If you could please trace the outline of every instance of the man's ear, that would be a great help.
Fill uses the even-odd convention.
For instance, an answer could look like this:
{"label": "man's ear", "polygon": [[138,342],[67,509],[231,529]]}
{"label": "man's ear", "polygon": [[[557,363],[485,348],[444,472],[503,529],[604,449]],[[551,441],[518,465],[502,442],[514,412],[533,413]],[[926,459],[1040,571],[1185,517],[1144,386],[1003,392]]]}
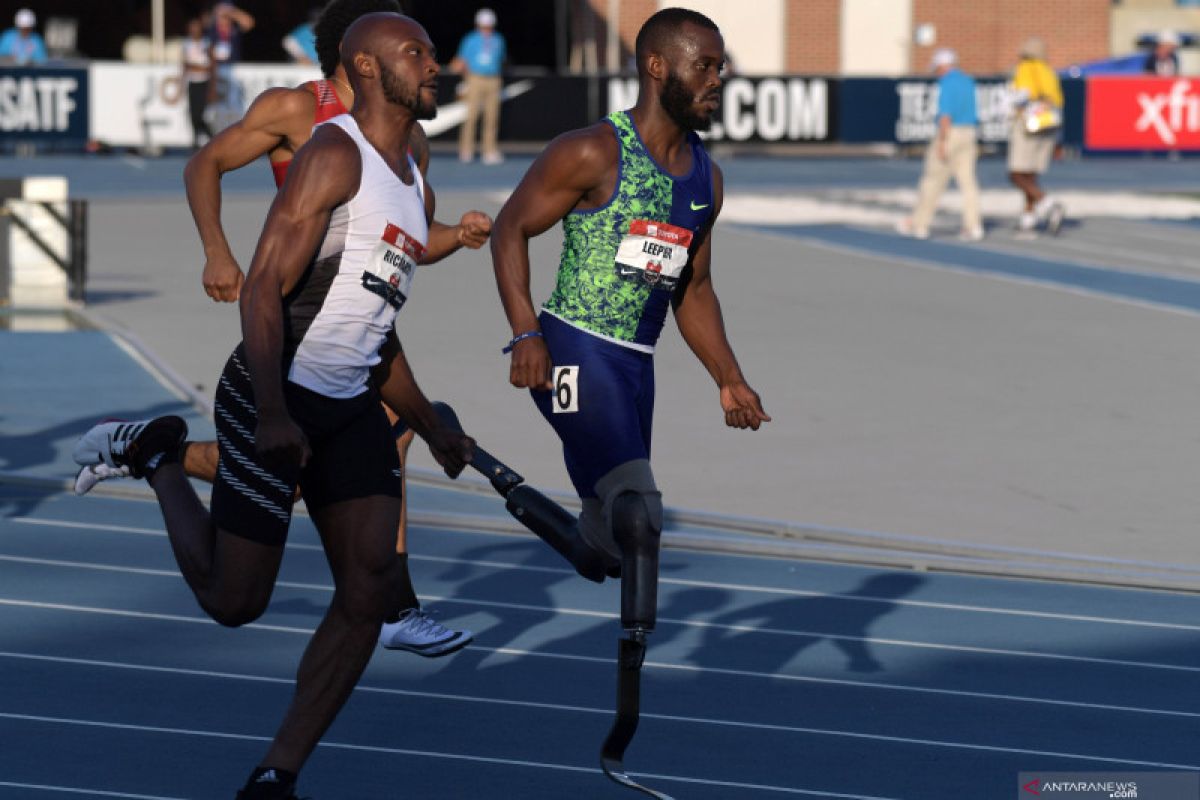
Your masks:
{"label": "man's ear", "polygon": [[646,59],[646,72],[653,78],[660,81],[665,80],[669,70],[667,63],[663,56],[657,53],[650,53]]}
{"label": "man's ear", "polygon": [[353,60],[353,64],[360,75],[367,78],[374,78],[377,74],[377,67],[375,57],[367,53],[361,52],[356,54]]}

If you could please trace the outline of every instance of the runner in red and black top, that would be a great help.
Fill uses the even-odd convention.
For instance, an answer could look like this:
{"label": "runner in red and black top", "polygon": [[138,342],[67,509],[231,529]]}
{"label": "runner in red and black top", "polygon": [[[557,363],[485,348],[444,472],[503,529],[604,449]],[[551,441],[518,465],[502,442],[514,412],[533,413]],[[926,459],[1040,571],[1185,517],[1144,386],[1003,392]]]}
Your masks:
{"label": "runner in red and black top", "polygon": [[[301,88],[306,88],[314,95],[316,102],[316,108],[313,120],[313,127],[334,117],[349,111],[337,94],[336,85],[332,80],[326,79],[306,82]],[[270,162],[275,182],[277,188],[282,186],[292,159],[290,151],[285,157]],[[427,161],[428,154],[426,147],[425,156]]]}
{"label": "runner in red and black top", "polygon": [[[345,112],[353,104],[354,94],[340,60],[339,49],[344,32],[362,15],[377,12],[401,12],[396,0],[331,0],[315,26],[320,64],[325,78],[292,88],[269,88],[254,100],[243,119],[218,134],[190,160],[184,174],[188,201],[204,247],[206,262],[203,274],[204,291],[216,302],[233,302],[238,299],[244,273],[232,253],[221,224],[221,176],[267,155],[278,187],[282,184],[295,152],[308,141],[316,125]],[[403,579],[398,591],[400,602],[381,632],[380,641],[386,647],[435,656],[451,652],[471,641],[471,632],[451,630],[434,622],[424,614],[407,573],[406,502],[398,530],[396,547]],[[438,261],[462,247],[479,248],[489,239],[492,219],[480,211],[468,211],[455,226],[432,221],[423,265]],[[218,469],[217,442],[189,442],[182,455],[188,476],[212,482]],[[423,176],[427,171],[429,155],[427,136],[419,124],[413,124],[408,149]],[[388,409],[403,470],[412,432]],[[109,477],[108,473],[92,474],[95,478]]]}

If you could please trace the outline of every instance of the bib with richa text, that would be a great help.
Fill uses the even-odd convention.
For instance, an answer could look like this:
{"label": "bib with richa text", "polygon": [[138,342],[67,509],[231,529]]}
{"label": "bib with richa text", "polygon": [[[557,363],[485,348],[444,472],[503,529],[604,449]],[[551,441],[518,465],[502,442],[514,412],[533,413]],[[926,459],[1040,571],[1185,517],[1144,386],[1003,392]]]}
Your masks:
{"label": "bib with richa text", "polygon": [[362,278],[362,287],[381,297],[395,309],[399,310],[409,296],[413,272],[424,256],[426,248],[396,225],[389,223],[365,263]]}

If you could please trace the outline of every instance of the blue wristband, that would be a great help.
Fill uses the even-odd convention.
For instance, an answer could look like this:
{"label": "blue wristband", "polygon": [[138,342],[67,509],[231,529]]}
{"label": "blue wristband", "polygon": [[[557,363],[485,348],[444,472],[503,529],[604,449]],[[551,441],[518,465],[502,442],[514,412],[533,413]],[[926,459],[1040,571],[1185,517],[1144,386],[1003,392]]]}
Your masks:
{"label": "blue wristband", "polygon": [[541,330],[531,330],[513,337],[507,345],[502,350],[502,354],[509,354],[513,349],[516,344],[523,340],[534,337],[543,337]]}

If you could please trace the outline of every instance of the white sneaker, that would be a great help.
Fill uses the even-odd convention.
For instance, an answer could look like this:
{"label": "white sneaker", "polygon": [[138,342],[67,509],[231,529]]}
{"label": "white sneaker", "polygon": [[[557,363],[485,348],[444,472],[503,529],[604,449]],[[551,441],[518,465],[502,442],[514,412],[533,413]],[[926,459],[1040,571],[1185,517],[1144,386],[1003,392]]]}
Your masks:
{"label": "white sneaker", "polygon": [[977,242],[981,241],[985,238],[985,234],[983,228],[975,228],[973,229],[965,229],[961,230],[958,236],[959,240],[966,242]]}
{"label": "white sneaker", "polygon": [[896,232],[904,236],[921,240],[925,240],[929,238],[929,233],[928,229],[920,230],[914,228],[911,218],[903,218],[896,223],[894,227]]}
{"label": "white sneaker", "polygon": [[385,622],[381,629],[379,641],[384,648],[404,650],[428,657],[447,655],[460,649],[473,640],[473,634],[467,630],[454,631],[433,620],[431,614],[420,608],[412,608],[401,614],[399,621],[392,623]]}
{"label": "white sneaker", "polygon": [[1065,218],[1065,208],[1061,202],[1054,202],[1048,211],[1046,217],[1046,229],[1048,233],[1056,236],[1060,231]]}
{"label": "white sneaker", "polygon": [[498,165],[504,162],[504,156],[498,152],[493,152],[482,155],[481,162],[486,165]]}
{"label": "white sneaker", "polygon": [[104,463],[81,466],[74,483],[74,493],[80,497],[86,494],[100,482],[115,478],[126,478],[131,476],[131,469],[127,466],[114,467]]}
{"label": "white sneaker", "polygon": [[1034,212],[1026,211],[1021,214],[1018,220],[1017,229],[1023,232],[1028,232],[1036,229],[1038,222],[1038,217]]}
{"label": "white sneaker", "polygon": [[182,418],[175,416],[165,416],[148,420],[132,421],[110,420],[93,426],[77,441],[73,451],[73,458],[76,463],[85,466],[103,464],[112,468],[129,467],[132,477],[142,477],[145,470],[145,462],[157,454],[182,445],[187,436],[187,426]]}

